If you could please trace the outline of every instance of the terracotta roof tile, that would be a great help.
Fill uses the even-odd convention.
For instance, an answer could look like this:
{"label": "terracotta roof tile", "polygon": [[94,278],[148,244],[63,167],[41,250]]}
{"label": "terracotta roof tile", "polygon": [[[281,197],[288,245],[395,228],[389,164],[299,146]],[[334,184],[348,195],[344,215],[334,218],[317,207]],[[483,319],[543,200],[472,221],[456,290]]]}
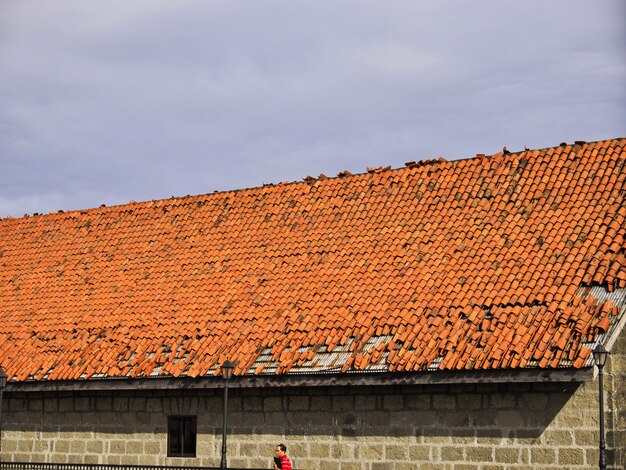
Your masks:
{"label": "terracotta roof tile", "polygon": [[614,337],[626,310],[626,155],[623,138],[512,153],[505,151],[464,160],[410,162],[403,169],[373,168],[357,176],[344,171],[335,178],[306,178],[303,182],[85,210],[0,220],[0,362],[13,380],[68,380],[94,377],[199,376],[218,374],[218,365],[227,358],[237,364],[235,374],[314,373],[337,371],[406,371],[588,366],[594,341]]}

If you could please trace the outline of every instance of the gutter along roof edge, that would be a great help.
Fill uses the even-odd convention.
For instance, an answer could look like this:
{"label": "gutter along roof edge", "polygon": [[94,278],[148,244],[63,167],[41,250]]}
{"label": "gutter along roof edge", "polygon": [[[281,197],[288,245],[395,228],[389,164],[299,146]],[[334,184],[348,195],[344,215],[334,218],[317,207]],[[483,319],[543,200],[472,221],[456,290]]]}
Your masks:
{"label": "gutter along roof edge", "polygon": [[[229,388],[242,388],[316,386],[435,385],[493,383],[542,383],[585,382],[593,379],[593,368],[578,369],[568,368],[566,369],[520,369],[477,371],[444,371],[413,373],[326,374],[287,376],[283,375],[269,376],[235,376],[229,382]],[[13,382],[7,383],[5,392],[38,392],[138,390],[181,390],[220,389],[224,387],[224,381],[221,377],[187,378],[170,378],[117,379],[101,379],[78,381],[47,381]]]}

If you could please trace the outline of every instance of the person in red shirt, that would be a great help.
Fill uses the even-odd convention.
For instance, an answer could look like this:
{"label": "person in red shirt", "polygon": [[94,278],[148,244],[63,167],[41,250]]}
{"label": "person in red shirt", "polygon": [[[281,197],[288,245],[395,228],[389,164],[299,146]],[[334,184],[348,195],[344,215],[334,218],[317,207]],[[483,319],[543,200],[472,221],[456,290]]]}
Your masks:
{"label": "person in red shirt", "polygon": [[291,462],[289,458],[286,453],[286,446],[283,444],[278,444],[275,449],[276,458],[274,460],[274,469],[276,470],[280,469],[281,470],[292,470]]}

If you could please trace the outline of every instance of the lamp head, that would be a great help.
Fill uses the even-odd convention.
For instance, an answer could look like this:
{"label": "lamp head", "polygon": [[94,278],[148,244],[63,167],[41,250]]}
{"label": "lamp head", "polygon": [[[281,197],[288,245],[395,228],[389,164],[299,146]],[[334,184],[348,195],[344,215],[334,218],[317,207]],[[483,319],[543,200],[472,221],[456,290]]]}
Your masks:
{"label": "lamp head", "polygon": [[233,363],[228,360],[226,360],[221,366],[221,374],[224,379],[229,380],[232,376],[234,368],[235,367]]}
{"label": "lamp head", "polygon": [[609,353],[600,342],[599,342],[593,351],[593,356],[595,364],[599,368],[603,368],[606,363]]}

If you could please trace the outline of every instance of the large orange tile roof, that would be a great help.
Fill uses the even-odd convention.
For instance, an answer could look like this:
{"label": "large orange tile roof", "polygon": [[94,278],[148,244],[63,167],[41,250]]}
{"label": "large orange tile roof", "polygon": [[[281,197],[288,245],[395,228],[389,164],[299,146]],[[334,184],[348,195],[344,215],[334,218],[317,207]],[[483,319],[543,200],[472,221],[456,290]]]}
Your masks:
{"label": "large orange tile roof", "polygon": [[345,172],[334,178],[308,178],[302,182],[77,211],[0,220],[0,363],[13,381],[86,379],[104,377],[197,376],[214,375],[225,358],[235,362],[238,375],[373,371],[480,370],[571,367],[580,369],[590,365],[590,349],[596,341],[619,333],[626,311],[626,138],[512,153],[507,152],[455,161],[436,160],[412,163],[401,169],[378,168],[356,176]]}

